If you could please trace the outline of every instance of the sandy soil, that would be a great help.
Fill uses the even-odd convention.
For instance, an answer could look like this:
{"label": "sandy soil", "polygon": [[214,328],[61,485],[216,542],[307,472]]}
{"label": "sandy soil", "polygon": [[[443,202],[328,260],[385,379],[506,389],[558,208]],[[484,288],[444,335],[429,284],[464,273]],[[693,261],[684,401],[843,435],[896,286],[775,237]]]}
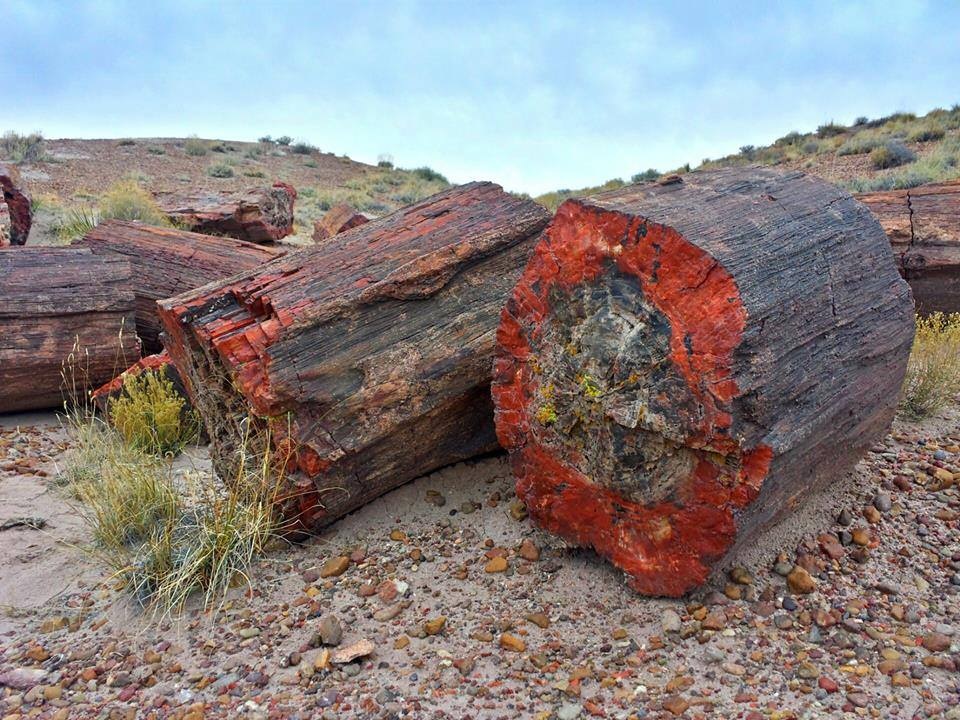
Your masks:
{"label": "sandy soil", "polygon": [[[957,536],[960,469],[960,413],[953,411],[922,425],[896,424],[889,438],[823,500],[790,519],[749,552],[752,577],[738,574],[739,583],[720,578],[702,593],[681,602],[641,598],[627,587],[620,573],[589,552],[567,547],[518,515],[504,458],[457,465],[407,484],[346,518],[306,545],[278,547],[254,569],[251,589],[238,588],[216,616],[192,608],[174,621],[145,614],[110,581],[108,572],[89,551],[90,536],[53,480],[68,440],[49,417],[7,417],[0,432],[0,520],[38,516],[47,522],[41,530],[22,525],[0,532],[0,717],[277,717],[545,718],[628,717],[960,717],[957,682],[960,546]],[[204,464],[202,450],[180,463]]]}

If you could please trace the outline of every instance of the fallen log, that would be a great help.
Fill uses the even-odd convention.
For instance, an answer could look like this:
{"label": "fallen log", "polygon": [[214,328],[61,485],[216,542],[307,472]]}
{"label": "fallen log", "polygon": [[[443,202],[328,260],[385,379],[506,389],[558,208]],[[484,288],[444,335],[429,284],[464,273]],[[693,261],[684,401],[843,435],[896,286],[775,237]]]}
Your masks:
{"label": "fallen log", "polygon": [[294,188],[289,184],[278,182],[272,186],[239,192],[202,191],[191,194],[168,192],[155,192],[155,198],[162,212],[178,227],[204,234],[230,237],[255,243],[272,243],[293,233],[294,204],[297,194]]}
{"label": "fallen log", "polygon": [[419,474],[496,448],[489,391],[490,363],[499,311],[549,216],[540,205],[509,195],[492,183],[472,183],[447,191],[255,270],[159,303],[169,350],[205,423],[211,442],[215,467],[223,478],[234,478],[236,450],[263,436],[266,422],[254,421],[257,432],[250,432],[247,417],[272,418],[272,443],[289,461],[290,483],[285,492],[285,510],[309,528],[326,524]]}
{"label": "fallen log", "polygon": [[913,334],[912,302],[879,224],[850,195],[809,175],[740,169],[688,174],[664,184],[635,186],[563,203],[544,234],[504,310],[498,333],[492,389],[499,441],[510,454],[519,494],[534,521],[572,542],[591,547],[627,572],[632,586],[644,594],[679,596],[697,586],[804,498],[844,472],[881,436],[893,418]]}
{"label": "fallen log", "polygon": [[99,257],[84,248],[32,247],[0,249],[0,367],[0,413],[56,407],[75,392],[81,394],[113,377],[118,370],[140,355],[139,342],[135,333],[133,279],[129,262],[118,258]]}
{"label": "fallen log", "polygon": [[32,209],[30,196],[23,189],[18,170],[14,165],[0,162],[0,209],[0,247],[8,245],[24,245],[27,240],[32,223]]}
{"label": "fallen log", "polygon": [[350,204],[342,203],[330,208],[321,219],[315,221],[312,238],[315,243],[323,241],[340,233],[369,222],[368,218],[357,212]]}
{"label": "fallen log", "polygon": [[251,270],[286,253],[282,249],[262,246],[230,238],[216,237],[169,228],[160,228],[127,221],[109,220],[97,226],[75,245],[87,247],[97,254],[119,255],[130,262],[137,280],[133,288],[136,295],[136,330],[141,339],[145,353],[157,353],[163,348],[160,337],[161,328],[156,305],[158,300],[176,295],[245,270]]}
{"label": "fallen log", "polygon": [[123,390],[124,382],[130,377],[136,377],[148,371],[157,372],[170,381],[175,391],[189,401],[184,385],[167,351],[143,357],[114,378],[93,391],[91,398],[95,407],[102,413],[108,414],[110,400],[119,396]]}
{"label": "fallen log", "polygon": [[910,189],[859,194],[856,198],[868,207],[878,220],[889,238],[901,273],[910,284],[918,312],[925,314],[936,312],[960,312],[960,179],[950,182],[920,186]]}

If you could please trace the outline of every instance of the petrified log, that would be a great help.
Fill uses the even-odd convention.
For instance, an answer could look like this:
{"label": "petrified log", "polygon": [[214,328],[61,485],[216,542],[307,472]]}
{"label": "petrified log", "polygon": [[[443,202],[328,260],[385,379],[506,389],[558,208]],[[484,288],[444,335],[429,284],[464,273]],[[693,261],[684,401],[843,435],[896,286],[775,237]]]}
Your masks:
{"label": "petrified log", "polygon": [[887,234],[898,262],[900,271],[910,284],[918,311],[925,314],[937,311],[948,312],[960,312],[960,179],[946,183],[925,185],[911,189],[860,194],[856,196],[877,218]]}
{"label": "petrified log", "polygon": [[293,233],[294,219],[294,202],[297,196],[295,189],[289,184],[277,182],[271,187],[258,188],[240,192],[226,192],[202,191],[186,195],[173,192],[155,192],[155,198],[162,211],[178,226],[196,232],[211,235],[225,236],[256,243],[271,243]]}
{"label": "petrified log", "polygon": [[13,164],[0,163],[0,205],[6,206],[0,209],[0,246],[9,245],[24,245],[28,237],[32,222],[32,212],[31,199],[22,186],[18,170]]}
{"label": "petrified log", "polygon": [[563,203],[535,251],[503,313],[497,339],[493,390],[499,441],[510,453],[519,495],[535,521],[572,542],[591,547],[628,573],[632,586],[645,594],[679,596],[703,582],[710,572],[815,489],[844,472],[880,437],[893,417],[913,334],[913,313],[909,288],[897,273],[888,242],[873,216],[847,193],[811,176],[752,169],[687,174],[666,184],[635,186]]}
{"label": "petrified log", "polygon": [[163,352],[143,357],[110,381],[102,385],[93,392],[91,397],[94,404],[99,411],[105,414],[108,412],[110,400],[121,394],[125,380],[129,377],[136,377],[147,371],[154,371],[162,374],[166,379],[170,381],[175,391],[189,401],[184,385],[167,352]]}
{"label": "petrified log", "polygon": [[330,208],[320,220],[314,221],[313,242],[320,242],[345,231],[366,223],[370,220],[359,213],[349,204],[341,203]]}
{"label": "petrified log", "polygon": [[325,524],[423,472],[497,448],[489,393],[490,365],[499,313],[549,215],[539,205],[510,195],[492,183],[474,183],[454,188],[263,267],[160,303],[168,348],[208,429],[216,469],[227,479],[233,477],[234,459],[245,438],[263,436],[248,429],[247,414],[273,419],[272,440],[285,457],[290,452],[286,510],[307,527]]}
{"label": "petrified log", "polygon": [[117,254],[130,261],[137,281],[133,288],[136,294],[136,330],[141,339],[145,352],[154,353],[162,349],[160,337],[161,326],[157,312],[157,301],[201,286],[245,270],[251,270],[285,254],[284,250],[224,237],[216,237],[168,228],[160,228],[127,221],[109,220],[100,224],[75,244],[87,247],[97,254]]}
{"label": "petrified log", "polygon": [[[141,353],[135,331],[133,280],[129,262],[119,258],[100,257],[83,248],[37,247],[0,249],[0,412],[56,407],[62,404],[66,395],[99,386]],[[66,366],[66,387],[63,382],[64,362]]]}

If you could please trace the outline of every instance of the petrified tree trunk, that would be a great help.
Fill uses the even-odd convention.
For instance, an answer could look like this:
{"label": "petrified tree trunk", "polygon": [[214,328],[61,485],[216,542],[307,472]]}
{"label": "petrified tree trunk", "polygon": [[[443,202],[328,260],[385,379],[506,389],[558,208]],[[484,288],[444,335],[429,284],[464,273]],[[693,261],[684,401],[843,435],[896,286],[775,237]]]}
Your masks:
{"label": "petrified tree trunk", "polygon": [[898,262],[901,273],[911,286],[918,311],[925,314],[937,311],[948,312],[960,312],[960,180],[937,184],[932,184],[904,190],[860,194],[856,197],[872,211],[887,234]]}
{"label": "petrified tree trunk", "polygon": [[205,191],[185,195],[172,192],[155,193],[155,197],[161,209],[176,225],[195,232],[211,235],[225,236],[256,243],[271,243],[293,233],[294,203],[297,193],[291,185],[277,181],[272,187],[259,188],[241,192],[221,192]]}
{"label": "petrified tree trunk", "polygon": [[533,202],[510,196],[492,183],[472,183],[443,193],[253,271],[159,303],[171,355],[186,382],[211,438],[215,465],[223,477],[232,477],[235,454],[248,434],[247,413],[277,419],[272,428],[274,444],[283,452],[292,452],[288,510],[309,527],[325,524],[423,472],[496,448],[489,391],[490,359],[500,310],[549,215]]}
{"label": "petrified tree trunk", "polygon": [[91,398],[98,410],[105,414],[108,412],[110,400],[120,395],[125,381],[128,377],[136,377],[147,371],[154,371],[160,373],[170,382],[177,393],[189,400],[183,383],[167,352],[163,352],[143,357],[110,381],[102,385],[92,393]]}
{"label": "petrified tree trunk", "polygon": [[32,222],[32,210],[30,197],[22,187],[18,170],[15,166],[0,162],[0,246],[11,245],[24,245],[28,237]]}
{"label": "petrified tree trunk", "polygon": [[504,311],[498,333],[493,388],[498,438],[511,455],[519,495],[537,523],[573,542],[592,547],[628,573],[635,589],[651,595],[681,595],[703,582],[710,571],[819,486],[846,471],[885,430],[893,417],[913,334],[913,313],[909,288],[898,275],[884,233],[866,209],[841,190],[810,176],[752,169],[687,174],[666,184],[635,186],[564,203],[543,236]]}
{"label": "petrified tree trunk", "polygon": [[[102,384],[141,353],[135,330],[131,267],[127,261],[117,258],[98,257],[85,248],[29,247],[0,249],[0,412],[56,407],[64,401],[66,395]],[[64,362],[67,384],[63,383]]]}
{"label": "petrified tree trunk", "polygon": [[366,223],[370,220],[359,213],[351,206],[345,203],[341,203],[330,208],[320,220],[314,221],[313,242],[320,242],[345,231]]}
{"label": "petrified tree trunk", "polygon": [[283,250],[223,237],[216,237],[168,228],[159,228],[126,221],[109,220],[96,227],[76,244],[88,247],[95,253],[120,255],[131,263],[136,279],[133,288],[136,294],[136,328],[146,352],[155,353],[162,349],[160,338],[161,325],[157,312],[157,301],[201,286],[245,270],[251,270],[285,254]]}

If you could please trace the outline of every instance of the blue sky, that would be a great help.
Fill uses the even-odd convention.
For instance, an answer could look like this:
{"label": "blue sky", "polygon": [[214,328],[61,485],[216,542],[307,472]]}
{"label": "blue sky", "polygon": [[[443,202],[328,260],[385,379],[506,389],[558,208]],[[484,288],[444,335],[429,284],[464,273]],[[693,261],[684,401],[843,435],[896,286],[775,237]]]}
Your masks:
{"label": "blue sky", "polygon": [[594,184],[651,167],[664,170],[733,152],[745,144],[764,144],[792,130],[809,130],[830,119],[842,122],[904,110],[919,112],[960,102],[960,2],[661,2],[483,2],[163,2],[1,0],[0,13],[4,27],[0,44],[0,130],[42,131],[49,137],[186,136],[249,140],[264,134],[292,136],[369,163],[386,152],[402,167],[430,165],[456,181],[491,179],[510,189],[532,192]]}

